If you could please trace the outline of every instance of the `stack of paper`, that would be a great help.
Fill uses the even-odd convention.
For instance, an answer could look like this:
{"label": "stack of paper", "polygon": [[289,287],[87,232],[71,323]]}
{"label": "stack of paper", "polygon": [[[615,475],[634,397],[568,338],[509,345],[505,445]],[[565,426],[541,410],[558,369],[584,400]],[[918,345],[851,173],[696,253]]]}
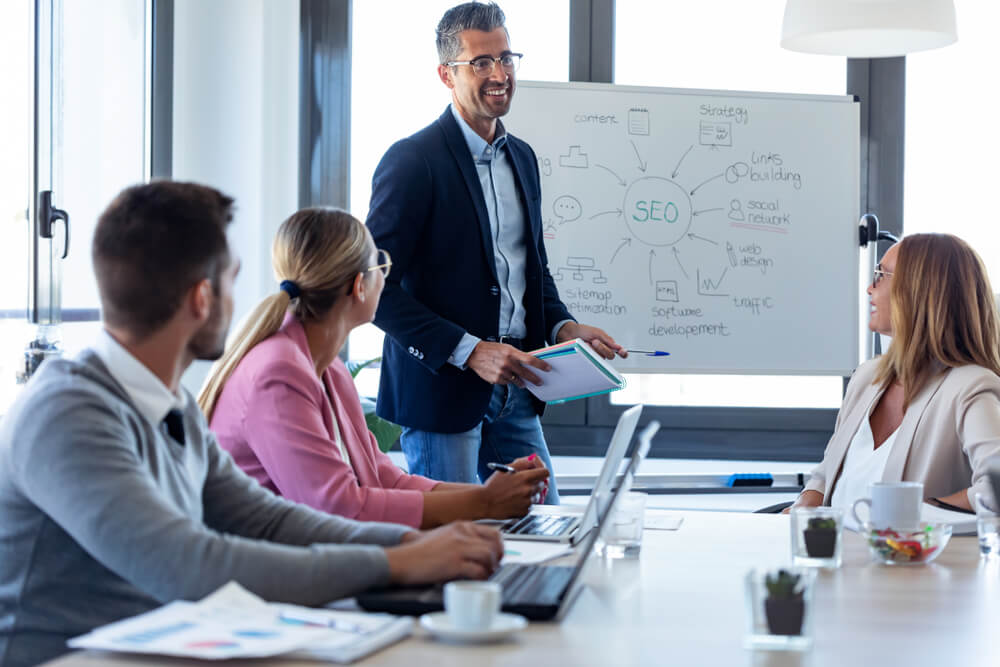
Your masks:
{"label": "stack of paper", "polygon": [[293,605],[268,603],[232,582],[198,602],[177,601],[150,612],[101,627],[67,642],[73,648],[152,654],[214,660],[236,658],[267,657],[283,654],[347,664],[412,634],[413,620],[389,615],[315,609]]}
{"label": "stack of paper", "polygon": [[537,385],[525,382],[525,387],[541,400],[550,403],[559,403],[610,392],[622,388],[625,384],[624,378],[586,342],[580,338],[530,352],[534,356],[547,362],[552,367],[548,373],[534,368],[530,369],[539,376],[543,384]]}

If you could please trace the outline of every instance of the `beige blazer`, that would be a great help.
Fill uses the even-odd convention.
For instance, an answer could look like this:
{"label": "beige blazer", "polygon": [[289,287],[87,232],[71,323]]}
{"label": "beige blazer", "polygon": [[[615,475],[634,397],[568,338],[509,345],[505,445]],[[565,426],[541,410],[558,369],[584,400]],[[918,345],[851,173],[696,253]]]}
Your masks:
{"label": "beige blazer", "polygon": [[[906,409],[882,477],[882,481],[918,481],[924,483],[924,497],[941,497],[969,487],[969,503],[973,504],[975,492],[989,492],[986,461],[1000,453],[1000,377],[984,367],[970,365],[948,370],[930,381]],[[824,493],[824,504],[829,505],[833,490],[839,478],[848,448],[863,418],[867,420],[883,389],[872,384],[880,360],[874,359],[861,365],[853,375],[837,418],[834,434],[828,444],[822,462],[813,470],[806,488]]]}

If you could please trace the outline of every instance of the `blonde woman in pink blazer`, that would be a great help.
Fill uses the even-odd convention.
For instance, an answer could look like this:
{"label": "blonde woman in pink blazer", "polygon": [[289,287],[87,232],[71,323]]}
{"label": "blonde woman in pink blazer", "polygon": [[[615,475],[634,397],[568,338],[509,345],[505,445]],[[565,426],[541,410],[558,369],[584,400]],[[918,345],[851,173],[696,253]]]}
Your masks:
{"label": "blonde woman in pink blazer", "polygon": [[850,506],[857,497],[867,495],[867,484],[877,481],[922,481],[927,502],[951,508],[971,509],[975,492],[989,493],[987,462],[1000,453],[1000,329],[997,319],[997,306],[982,260],[964,241],[946,234],[920,234],[908,236],[886,252],[867,291],[871,301],[870,330],[893,337],[887,353],[858,367],[849,384],[834,432],[821,462],[795,504]]}
{"label": "blonde woman in pink blazer", "polygon": [[496,473],[483,485],[445,483],[402,472],[379,448],[368,428],[352,377],[338,355],[353,327],[372,321],[391,261],[385,252],[376,250],[366,226],[342,210],[317,208],[298,211],[280,226],[272,248],[273,266],[281,288],[257,306],[213,369],[198,400],[220,442],[243,470],[275,493],[321,510],[359,520],[393,522],[426,529],[460,519],[507,518],[525,515],[549,474],[536,458],[512,461],[515,474]]}

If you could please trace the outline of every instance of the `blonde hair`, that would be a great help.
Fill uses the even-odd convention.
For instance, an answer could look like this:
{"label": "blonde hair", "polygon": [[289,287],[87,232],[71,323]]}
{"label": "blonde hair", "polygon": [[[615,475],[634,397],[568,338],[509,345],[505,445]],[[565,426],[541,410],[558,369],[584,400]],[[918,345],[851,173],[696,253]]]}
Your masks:
{"label": "blonde hair", "polygon": [[225,384],[246,354],[255,346],[278,331],[290,305],[296,318],[304,322],[322,319],[342,295],[349,294],[355,277],[366,269],[374,251],[374,245],[369,233],[362,223],[345,211],[331,208],[310,208],[297,211],[280,225],[272,246],[272,264],[277,282],[292,281],[300,293],[294,298],[284,288],[263,299],[246,318],[228,342],[223,356],[215,363],[198,396],[198,403],[209,421]]}
{"label": "blonde hair", "polygon": [[949,234],[915,234],[904,238],[898,245],[897,260],[890,287],[892,344],[881,360],[875,382],[887,387],[897,380],[904,386],[904,408],[933,377],[947,368],[975,364],[1000,374],[1000,339],[996,301],[982,260],[966,242]]}

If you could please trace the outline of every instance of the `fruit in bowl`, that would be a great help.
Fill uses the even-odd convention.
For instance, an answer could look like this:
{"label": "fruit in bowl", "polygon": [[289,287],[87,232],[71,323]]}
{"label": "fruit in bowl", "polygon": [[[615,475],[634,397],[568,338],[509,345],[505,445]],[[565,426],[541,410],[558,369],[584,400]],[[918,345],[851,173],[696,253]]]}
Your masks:
{"label": "fruit in bowl", "polygon": [[871,555],[878,562],[889,565],[922,564],[934,560],[946,546],[952,534],[952,526],[948,524],[927,524],[918,531],[898,531],[890,529],[879,530],[873,529],[869,532],[868,541]]}

